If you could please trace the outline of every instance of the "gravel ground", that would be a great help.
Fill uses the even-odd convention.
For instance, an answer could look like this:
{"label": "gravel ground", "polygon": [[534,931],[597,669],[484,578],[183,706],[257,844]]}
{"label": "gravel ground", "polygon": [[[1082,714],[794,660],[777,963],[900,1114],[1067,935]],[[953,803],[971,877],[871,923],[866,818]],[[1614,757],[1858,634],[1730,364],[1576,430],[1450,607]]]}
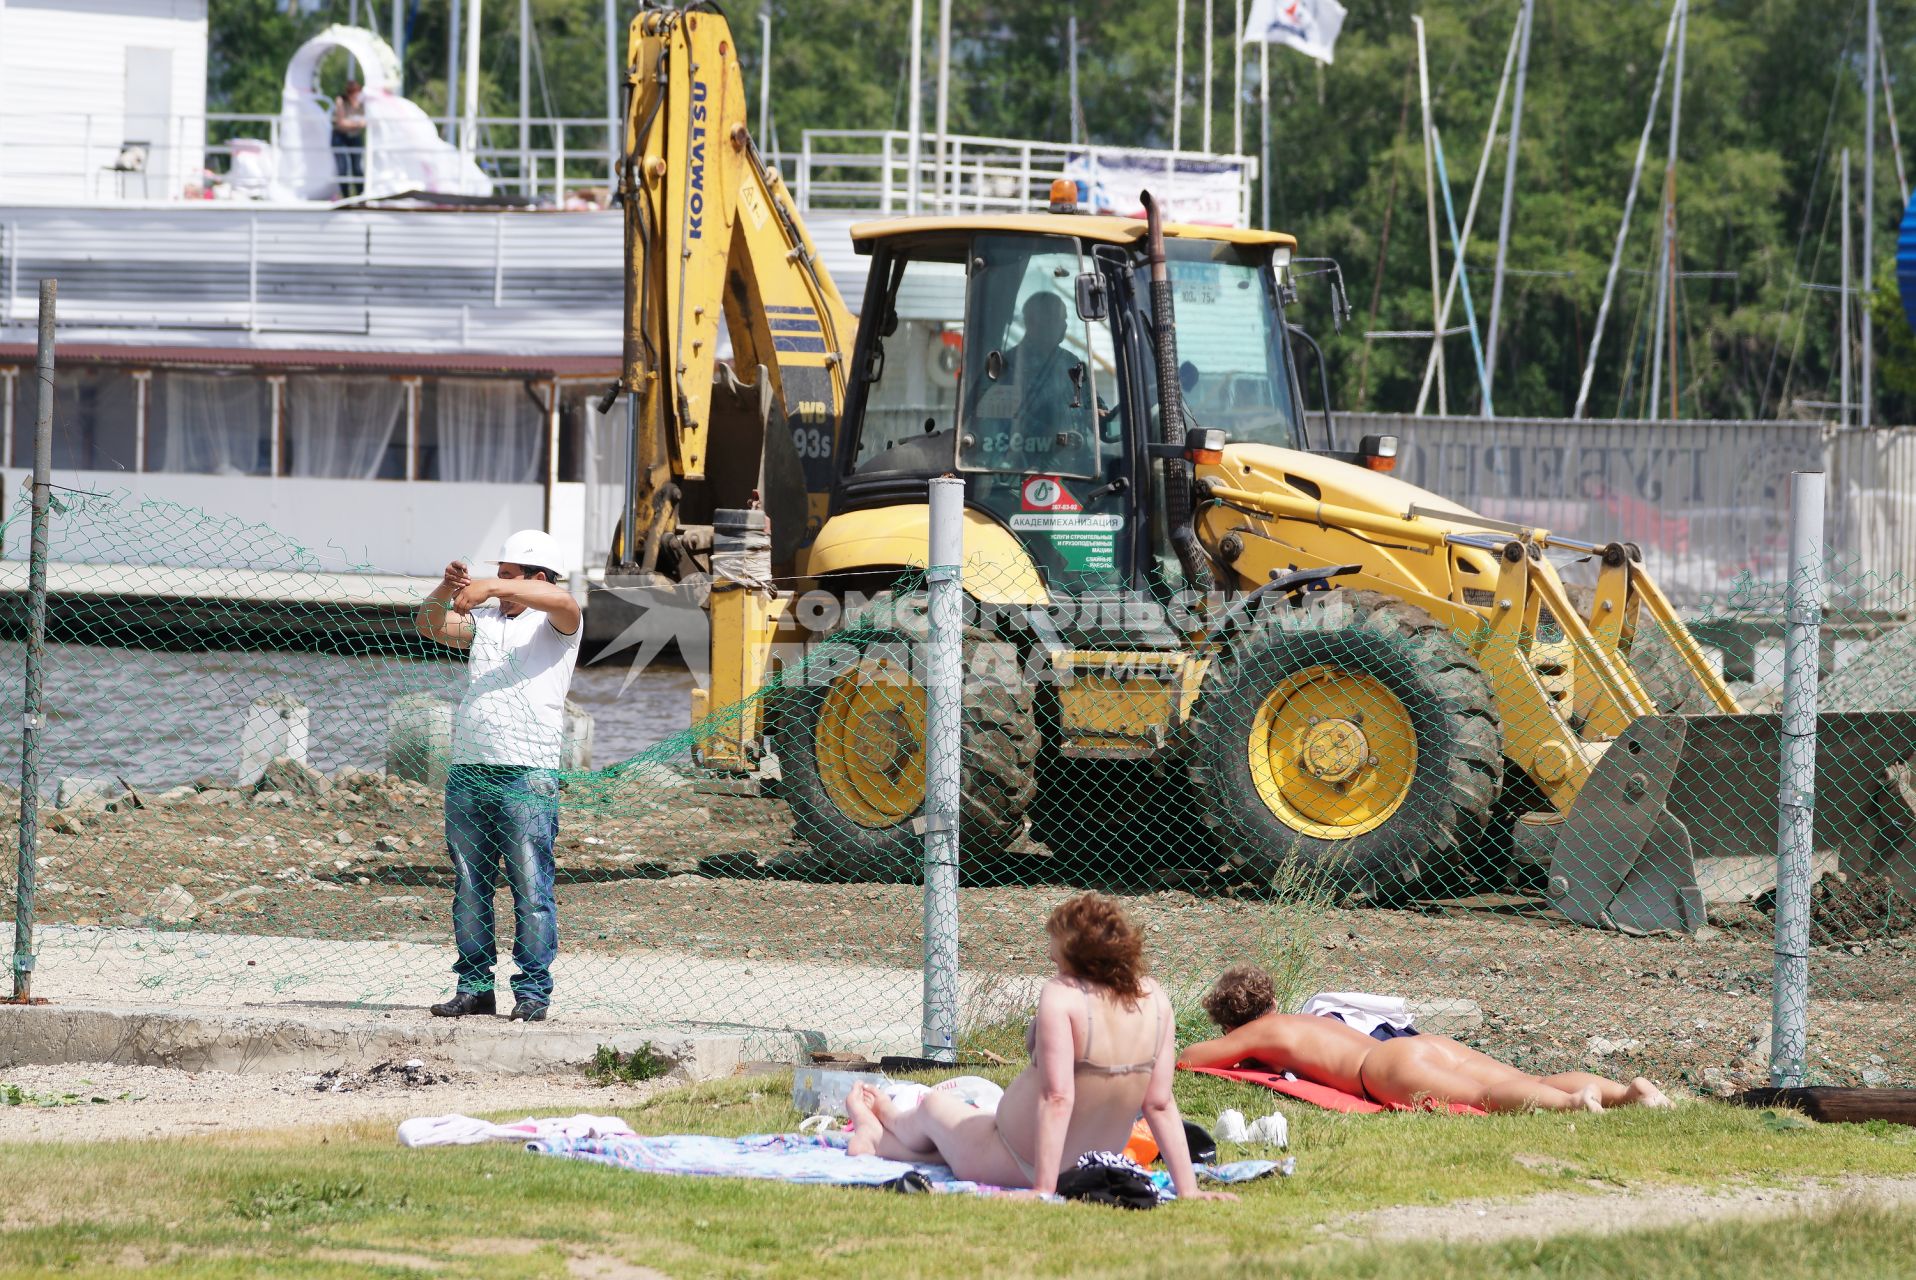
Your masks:
{"label": "gravel ground", "polygon": [[[1297,986],[1387,991],[1415,998],[1463,997],[1481,1004],[1485,1022],[1466,1038],[1531,1070],[1586,1066],[1618,1076],[1641,1072],[1721,1093],[1764,1076],[1769,1018],[1770,921],[1757,906],[1729,909],[1697,937],[1632,937],[1578,928],[1521,896],[1476,897],[1409,909],[1303,910],[1207,890],[1124,891],[1149,936],[1156,969],[1176,991],[1194,995],[1222,965],[1251,958],[1291,974]],[[236,793],[200,792],[122,812],[62,814],[42,839],[39,917],[47,922],[442,944],[449,939],[450,882],[438,795],[413,785],[356,773],[323,796],[246,800]],[[912,968],[922,962],[922,889],[910,884],[834,884],[725,876],[797,848],[788,811],[774,800],[701,792],[666,774],[625,795],[599,798],[618,817],[570,808],[561,820],[559,904],[566,947],[575,953],[646,948],[739,962],[742,977],[758,959]],[[1916,1083],[1916,942],[1855,914],[1865,892],[1823,890],[1811,963],[1814,1083]],[[1025,883],[966,887],[961,896],[961,965],[971,974],[1025,975],[1043,969],[1042,920],[1068,883],[1041,846],[1025,845],[1009,861]],[[991,1007],[990,984],[966,1014],[975,1025],[1019,1012]],[[1896,928],[1916,924],[1905,905],[1888,920]]]}
{"label": "gravel ground", "polygon": [[[616,1114],[670,1085],[663,1081],[591,1087],[579,1071],[546,1077],[394,1072],[386,1080],[365,1080],[363,1072],[346,1073],[346,1090],[329,1091],[334,1079],[305,1074],[245,1075],[101,1064],[66,1064],[57,1066],[20,1066],[0,1070],[0,1091],[10,1085],[24,1097],[12,1105],[0,1106],[0,1142],[45,1141],[96,1141],[322,1127],[449,1113],[513,1112],[542,1115]],[[67,1105],[44,1105],[65,1095],[80,1099]],[[422,1083],[405,1083],[408,1074]]]}

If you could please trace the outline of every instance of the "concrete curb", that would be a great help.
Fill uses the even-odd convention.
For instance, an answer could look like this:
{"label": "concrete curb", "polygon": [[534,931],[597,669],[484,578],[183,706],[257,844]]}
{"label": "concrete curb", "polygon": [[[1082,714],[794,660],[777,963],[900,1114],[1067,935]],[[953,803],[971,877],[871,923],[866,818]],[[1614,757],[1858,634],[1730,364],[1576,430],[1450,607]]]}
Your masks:
{"label": "concrete curb", "polygon": [[393,1019],[373,1013],[361,1016],[187,1011],[172,1008],[47,1005],[0,1007],[0,1067],[95,1062],[235,1073],[314,1072],[418,1057],[440,1068],[534,1075],[588,1063],[601,1044],[627,1053],[648,1042],[676,1061],[682,1074],[693,1082],[731,1076],[739,1067],[745,1038],[737,1035],[689,1034],[684,1027],[648,1028],[511,1023],[503,1019]]}

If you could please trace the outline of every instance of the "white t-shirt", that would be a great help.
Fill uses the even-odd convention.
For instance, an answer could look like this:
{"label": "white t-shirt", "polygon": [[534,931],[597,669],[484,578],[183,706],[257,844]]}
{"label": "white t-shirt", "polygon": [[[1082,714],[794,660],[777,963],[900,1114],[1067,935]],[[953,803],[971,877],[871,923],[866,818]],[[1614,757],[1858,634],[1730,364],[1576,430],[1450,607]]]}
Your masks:
{"label": "white t-shirt", "polygon": [[488,602],[469,613],[473,628],[467,686],[454,720],[451,763],[496,765],[554,769],[561,765],[565,701],[578,654],[584,626],[568,636],[560,632],[544,612],[528,608],[513,617],[504,616],[497,602]]}

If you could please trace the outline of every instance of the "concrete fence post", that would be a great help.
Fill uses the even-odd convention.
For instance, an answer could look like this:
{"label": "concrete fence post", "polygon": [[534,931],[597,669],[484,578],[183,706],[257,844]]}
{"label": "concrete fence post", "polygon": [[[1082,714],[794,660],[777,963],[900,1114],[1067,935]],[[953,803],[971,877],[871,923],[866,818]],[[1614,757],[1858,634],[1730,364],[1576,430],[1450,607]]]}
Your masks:
{"label": "concrete fence post", "polygon": [[413,693],[400,696],[388,705],[387,716],[386,771],[390,776],[420,783],[436,790],[445,787],[451,753],[455,703],[428,693]]}
{"label": "concrete fence post", "polygon": [[923,1049],[925,1057],[944,1062],[955,1062],[959,993],[958,878],[963,679],[962,660],[963,598],[962,580],[964,480],[947,477],[931,480],[926,653],[925,785],[926,799],[923,812],[924,902]]}
{"label": "concrete fence post", "polygon": [[271,761],[282,756],[306,764],[310,737],[310,711],[296,695],[281,691],[265,695],[252,701],[248,708],[239,739],[240,760],[235,780],[240,788],[248,789],[258,784]]}
{"label": "concrete fence post", "polygon": [[1817,742],[1818,660],[1825,568],[1823,550],[1825,474],[1819,471],[1792,473],[1789,531],[1790,561],[1785,600],[1787,624],[1783,687],[1784,701],[1780,739],[1771,1056],[1771,1082],[1778,1087],[1801,1087],[1805,1081],[1807,1046],[1809,903],[1812,872]]}
{"label": "concrete fence post", "polygon": [[46,641],[53,412],[55,381],[54,359],[57,280],[41,281],[38,322],[37,391],[28,586],[29,618],[23,689],[22,753],[13,971],[13,1001],[30,1002],[35,959],[33,946],[42,728],[42,683]]}

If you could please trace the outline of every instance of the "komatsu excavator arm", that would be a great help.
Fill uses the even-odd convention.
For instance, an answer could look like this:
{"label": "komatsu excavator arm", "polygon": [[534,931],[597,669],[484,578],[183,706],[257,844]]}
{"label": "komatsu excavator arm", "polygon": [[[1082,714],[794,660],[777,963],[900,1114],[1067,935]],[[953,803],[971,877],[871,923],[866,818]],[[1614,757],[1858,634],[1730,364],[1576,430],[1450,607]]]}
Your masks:
{"label": "komatsu excavator arm", "polygon": [[[774,564],[781,573],[801,572],[803,551],[824,519],[854,322],[825,270],[778,171],[768,167],[748,133],[741,69],[728,23],[714,8],[641,11],[629,29],[626,106],[618,186],[624,211],[626,336],[621,381],[631,427],[627,498],[613,570],[652,575],[686,560],[675,549],[694,549],[716,512],[764,506],[771,526]],[[719,365],[722,319],[731,344],[731,371]]]}

